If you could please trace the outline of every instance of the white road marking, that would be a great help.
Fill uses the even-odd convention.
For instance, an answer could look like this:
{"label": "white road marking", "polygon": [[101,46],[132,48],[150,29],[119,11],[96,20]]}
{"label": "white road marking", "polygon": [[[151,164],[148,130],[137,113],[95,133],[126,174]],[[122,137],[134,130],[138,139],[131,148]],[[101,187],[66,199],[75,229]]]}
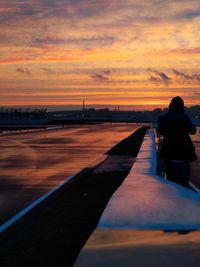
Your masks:
{"label": "white road marking", "polygon": [[197,193],[200,193],[200,189],[196,186],[190,181],[189,184]]}

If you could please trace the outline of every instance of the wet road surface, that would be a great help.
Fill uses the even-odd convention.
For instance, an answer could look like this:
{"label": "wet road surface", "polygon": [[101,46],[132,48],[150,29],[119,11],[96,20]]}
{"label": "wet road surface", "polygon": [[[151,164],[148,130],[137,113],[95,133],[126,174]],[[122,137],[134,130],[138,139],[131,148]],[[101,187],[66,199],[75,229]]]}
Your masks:
{"label": "wet road surface", "polygon": [[0,159],[0,224],[3,223],[10,218],[33,201],[83,168],[96,161],[108,150],[115,144],[129,135],[139,127],[134,124],[112,124],[69,126],[63,129],[51,130],[8,135],[4,135],[0,136],[0,146],[1,150]]}

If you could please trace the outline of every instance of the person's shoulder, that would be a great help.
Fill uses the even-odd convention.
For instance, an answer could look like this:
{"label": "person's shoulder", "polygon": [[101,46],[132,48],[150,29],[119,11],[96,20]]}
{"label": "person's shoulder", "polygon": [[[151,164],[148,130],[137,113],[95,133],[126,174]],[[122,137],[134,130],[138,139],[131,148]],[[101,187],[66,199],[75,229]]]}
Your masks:
{"label": "person's shoulder", "polygon": [[168,118],[168,113],[166,113],[161,115],[157,118],[159,119],[157,120],[162,121]]}

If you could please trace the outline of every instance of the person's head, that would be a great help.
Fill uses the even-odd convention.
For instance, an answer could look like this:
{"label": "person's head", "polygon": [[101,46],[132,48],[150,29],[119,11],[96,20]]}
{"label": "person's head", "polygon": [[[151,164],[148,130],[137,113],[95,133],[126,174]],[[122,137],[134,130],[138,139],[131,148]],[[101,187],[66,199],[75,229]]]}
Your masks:
{"label": "person's head", "polygon": [[182,98],[178,96],[176,97],[174,97],[171,101],[169,105],[169,111],[172,112],[184,113],[185,112],[184,109],[184,102]]}

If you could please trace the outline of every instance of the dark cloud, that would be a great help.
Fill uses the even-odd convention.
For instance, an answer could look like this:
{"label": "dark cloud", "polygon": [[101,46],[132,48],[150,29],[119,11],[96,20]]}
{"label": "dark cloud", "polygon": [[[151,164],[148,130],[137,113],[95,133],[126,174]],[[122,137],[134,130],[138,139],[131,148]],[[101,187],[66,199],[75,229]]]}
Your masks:
{"label": "dark cloud", "polygon": [[192,77],[198,81],[200,82],[200,74],[194,74]]}
{"label": "dark cloud", "polygon": [[[99,25],[99,18],[101,18],[101,25],[111,26],[116,27],[124,22],[126,26],[133,22],[141,22],[152,23],[159,22],[163,18],[159,13],[155,13],[154,10],[151,10],[153,5],[146,4],[144,0],[140,2],[144,2],[139,4],[134,1],[125,1],[121,0],[113,1],[101,0],[97,1],[85,0],[58,0],[54,1],[46,0],[38,0],[33,2],[25,1],[21,2],[21,4],[19,0],[15,2],[16,9],[11,9],[11,11],[6,13],[0,12],[1,17],[0,21],[2,20],[23,21],[25,17],[29,18],[34,17],[34,19],[44,20],[49,19],[55,19],[55,21],[64,21],[71,24],[72,28],[81,27],[79,26],[87,27],[90,25],[92,28]],[[117,19],[109,19],[113,13],[114,17],[118,14]],[[85,23],[81,24],[82,20],[87,20],[89,24]],[[95,20],[90,21],[91,17]],[[8,5],[5,4],[6,8]],[[2,5],[0,2],[0,7]],[[147,12],[143,11],[147,10]]]}
{"label": "dark cloud", "polygon": [[189,80],[196,81],[200,82],[200,74],[197,73],[190,75],[183,72],[178,71],[174,69],[172,70],[174,74],[178,77],[183,78],[185,80]]}
{"label": "dark cloud", "polygon": [[56,74],[56,72],[48,68],[41,68],[41,70],[49,74]]}
{"label": "dark cloud", "polygon": [[[156,70],[148,69],[150,76],[149,80],[157,84],[163,84],[161,83],[168,85],[171,80],[172,80],[166,73],[162,72]],[[175,75],[180,78],[184,81],[189,81],[198,82],[199,84],[200,80],[200,74],[198,73],[192,74],[188,74],[184,72],[179,71],[175,69],[172,70]]]}
{"label": "dark cloud", "polygon": [[49,68],[41,68],[42,71],[48,74],[53,75],[58,75],[63,74],[61,75],[68,73],[65,71],[59,71],[61,70],[57,71],[53,70]]}
{"label": "dark cloud", "polygon": [[185,19],[183,20],[187,19],[185,20],[189,19],[190,20],[200,16],[200,11],[195,9],[196,10],[185,10],[176,14],[175,17],[177,19]]}
{"label": "dark cloud", "polygon": [[111,70],[107,70],[97,73],[90,74],[90,77],[95,80],[98,81],[109,81],[110,77],[112,74]]}
{"label": "dark cloud", "polygon": [[95,36],[76,39],[71,39],[70,41],[70,39],[67,41],[72,42],[73,42],[81,44],[85,46],[95,46],[93,45],[103,46],[112,45],[116,40],[117,42],[117,38],[113,36],[104,35],[102,36]]}
{"label": "dark cloud", "polygon": [[112,74],[111,70],[107,70],[103,72],[105,74],[103,75],[107,75],[108,76]]}
{"label": "dark cloud", "polygon": [[176,76],[181,77],[187,80],[192,80],[192,76],[189,75],[182,72],[178,71],[174,69],[173,68],[173,72]]}
{"label": "dark cloud", "polygon": [[98,36],[91,36],[87,37],[87,36],[79,38],[69,38],[54,36],[49,36],[41,38],[34,38],[31,43],[33,46],[40,47],[51,45],[61,45],[65,44],[72,45],[76,45],[84,47],[89,47],[98,46],[102,47],[104,46],[111,45],[118,40],[118,38],[114,36],[108,35],[102,35]]}
{"label": "dark cloud", "polygon": [[32,5],[28,4],[25,4],[20,6],[20,10],[18,11],[18,15],[25,16],[29,16],[27,17],[37,14],[39,12],[39,8],[38,10],[37,6]]}
{"label": "dark cloud", "polygon": [[36,38],[32,40],[32,44],[35,46],[39,46],[40,48],[40,46],[53,45],[60,45],[65,43],[67,41],[63,38],[57,37],[55,36],[51,37],[47,36],[49,37],[37,38]]}
{"label": "dark cloud", "polygon": [[149,80],[157,84],[163,84],[168,85],[171,79],[166,73],[151,69],[150,67],[148,70],[148,71],[150,75],[150,76]]}
{"label": "dark cloud", "polygon": [[106,75],[98,73],[94,73],[96,74],[91,74],[90,77],[96,80],[103,81],[108,81],[109,79],[110,78]]}
{"label": "dark cloud", "polygon": [[[127,1],[119,0],[115,1],[101,0],[96,1],[88,0],[52,0],[22,1],[18,0],[14,1],[0,1],[0,7],[7,9],[8,11],[0,12],[1,19],[9,19],[23,17],[37,16],[40,18],[52,18],[69,20],[76,20],[82,18],[101,17],[105,18],[113,13],[114,15],[123,13],[123,17],[122,20],[128,18],[129,23],[132,21],[140,21],[149,23],[157,23],[165,19],[169,20],[170,18],[174,20],[189,19],[195,18],[200,15],[199,10],[194,4],[199,1],[194,0],[186,1],[182,0],[184,9],[181,11],[177,12],[173,9],[179,1],[178,0],[174,1],[161,1],[157,0],[145,1],[143,0],[139,1],[131,0]],[[162,10],[170,10],[164,17]],[[188,2],[191,5],[188,7]]]}
{"label": "dark cloud", "polygon": [[17,67],[16,72],[24,74],[28,76],[31,76],[31,72],[30,71],[28,68],[18,68]]}
{"label": "dark cloud", "polygon": [[19,19],[20,18],[28,17],[29,18],[32,16],[39,14],[41,11],[39,4],[32,4],[27,1],[27,3],[23,3],[19,1],[17,1],[11,7],[9,3],[0,3],[0,22],[2,23],[10,21],[12,21],[16,23]]}

